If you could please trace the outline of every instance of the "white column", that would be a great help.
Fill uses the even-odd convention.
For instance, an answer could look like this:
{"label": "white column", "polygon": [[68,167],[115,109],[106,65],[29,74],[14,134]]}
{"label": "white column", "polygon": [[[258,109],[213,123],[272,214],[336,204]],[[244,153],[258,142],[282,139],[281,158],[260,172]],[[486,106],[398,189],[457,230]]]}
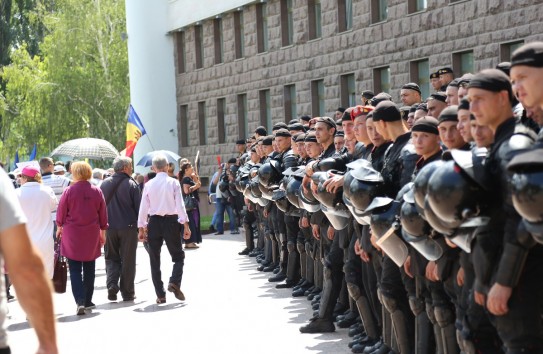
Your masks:
{"label": "white column", "polygon": [[[174,47],[174,37],[168,34],[168,0],[125,0],[126,11],[131,103],[139,116],[147,132],[147,136],[143,136],[138,143],[133,156],[135,163],[148,151],[164,149],[178,153],[176,93],[175,82]],[[143,171],[139,167],[137,171]]]}

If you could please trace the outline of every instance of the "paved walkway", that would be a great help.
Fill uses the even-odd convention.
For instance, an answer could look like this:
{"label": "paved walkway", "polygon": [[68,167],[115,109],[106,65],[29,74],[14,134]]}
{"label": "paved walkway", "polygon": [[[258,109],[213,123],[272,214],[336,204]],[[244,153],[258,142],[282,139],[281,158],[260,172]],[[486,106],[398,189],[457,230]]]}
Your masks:
{"label": "paved walkway", "polygon": [[[269,274],[256,271],[257,264],[254,259],[236,254],[244,247],[243,235],[231,235],[227,232],[222,236],[206,235],[200,249],[186,251],[185,270],[182,287],[187,300],[183,303],[175,299],[172,293],[167,293],[167,304],[155,305],[155,296],[151,280],[147,254],[140,243],[137,256],[136,297],[135,302],[109,302],[107,298],[104,261],[102,257],[97,260],[95,291],[93,301],[98,307],[83,316],[75,316],[76,307],[69,286],[66,294],[55,294],[55,311],[58,323],[58,340],[61,353],[252,353],[348,353],[347,344],[350,340],[345,328],[329,334],[300,334],[298,328],[312,316],[309,302],[304,298],[292,298],[290,289],[275,289],[273,284],[266,281]],[[30,353],[38,346],[35,336],[16,300],[9,303],[10,318],[7,322],[11,346],[14,353]],[[164,245],[162,253],[163,277],[166,281],[171,270],[171,259]]]}

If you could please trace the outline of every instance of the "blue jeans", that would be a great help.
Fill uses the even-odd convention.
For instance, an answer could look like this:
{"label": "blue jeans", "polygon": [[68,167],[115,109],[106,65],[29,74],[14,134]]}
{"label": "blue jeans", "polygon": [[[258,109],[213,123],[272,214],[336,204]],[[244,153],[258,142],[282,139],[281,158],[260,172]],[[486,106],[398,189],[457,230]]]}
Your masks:
{"label": "blue jeans", "polygon": [[74,298],[78,306],[88,306],[92,303],[92,299],[94,290],[95,274],[95,261],[82,262],[68,259],[68,263],[70,272],[70,281]]}
{"label": "blue jeans", "polygon": [[236,230],[235,221],[235,217],[231,205],[227,201],[222,198],[217,198],[216,207],[217,218],[216,221],[217,226],[216,228],[218,232],[224,232],[224,213],[226,209],[229,217],[230,228],[231,232]]}

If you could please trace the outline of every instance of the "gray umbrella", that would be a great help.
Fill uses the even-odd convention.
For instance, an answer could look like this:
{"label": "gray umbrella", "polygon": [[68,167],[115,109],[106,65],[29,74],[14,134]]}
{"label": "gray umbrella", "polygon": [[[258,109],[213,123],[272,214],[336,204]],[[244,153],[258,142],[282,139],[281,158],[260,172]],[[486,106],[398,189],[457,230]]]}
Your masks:
{"label": "gray umbrella", "polygon": [[51,154],[51,156],[68,156],[74,158],[85,158],[97,160],[102,160],[113,159],[119,156],[119,152],[112,144],[105,140],[93,138],[81,138],[67,141],[58,146]]}
{"label": "gray umbrella", "polygon": [[163,155],[167,158],[168,162],[169,162],[177,163],[181,157],[177,154],[171,151],[167,150],[155,150],[157,151],[153,151],[146,154],[138,161],[137,165],[145,167],[151,166],[153,157],[158,154]]}

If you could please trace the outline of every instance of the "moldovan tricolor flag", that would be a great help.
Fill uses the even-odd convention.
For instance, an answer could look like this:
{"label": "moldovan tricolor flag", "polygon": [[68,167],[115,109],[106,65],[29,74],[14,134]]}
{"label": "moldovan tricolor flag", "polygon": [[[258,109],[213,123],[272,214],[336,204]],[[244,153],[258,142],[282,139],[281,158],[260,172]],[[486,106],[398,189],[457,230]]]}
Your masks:
{"label": "moldovan tricolor flag", "polygon": [[130,105],[128,114],[127,125],[126,134],[127,132],[126,146],[126,150],[125,154],[129,157],[132,155],[138,141],[142,136],[146,134],[146,132],[139,118],[132,105]]}

